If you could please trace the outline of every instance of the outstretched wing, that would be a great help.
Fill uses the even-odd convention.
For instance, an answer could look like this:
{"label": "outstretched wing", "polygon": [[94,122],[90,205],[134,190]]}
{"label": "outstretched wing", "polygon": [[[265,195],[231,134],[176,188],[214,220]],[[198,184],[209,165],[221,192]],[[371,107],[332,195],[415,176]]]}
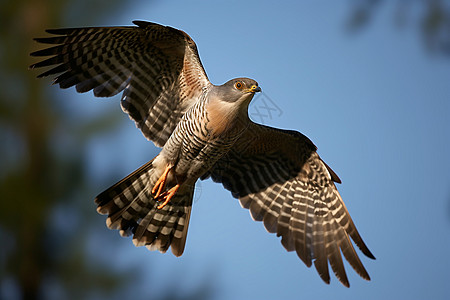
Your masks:
{"label": "outstretched wing", "polygon": [[216,164],[202,179],[210,176],[214,181],[223,183],[224,187],[232,192],[233,196],[239,199],[242,206],[249,209],[253,220],[263,221],[266,229],[270,232],[282,237],[281,242],[288,251],[295,251],[308,267],[314,264],[320,276],[327,284],[329,280],[328,261],[337,277],[345,286],[349,286],[340,251],[363,279],[371,280],[354,249],[349,237],[350,236],[363,253],[370,258],[374,258],[360,236],[333,182],[341,182],[338,177],[321,159],[316,152],[316,148],[310,140],[299,132],[282,130],[252,123],[227,155],[219,160]]}
{"label": "outstretched wing", "polygon": [[194,41],[183,31],[153,23],[141,21],[133,21],[138,26],[120,27],[103,27],[60,29],[47,30],[47,32],[58,36],[35,39],[40,43],[57,45],[40,51],[33,52],[31,56],[53,56],[30,66],[32,68],[55,66],[37,77],[42,77],[59,74],[53,82],[63,88],[75,87],[78,92],[86,92],[92,90],[97,97],[110,97],[124,90],[121,103],[123,109],[143,132],[144,136],[159,146],[163,146],[186,110],[199,98],[203,88],[210,84],[202,65]]}

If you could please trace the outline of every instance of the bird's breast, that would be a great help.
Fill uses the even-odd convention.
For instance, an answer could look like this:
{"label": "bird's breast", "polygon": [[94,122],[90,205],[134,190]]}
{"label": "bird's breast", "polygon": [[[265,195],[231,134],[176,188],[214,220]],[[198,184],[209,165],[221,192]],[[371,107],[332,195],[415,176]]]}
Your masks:
{"label": "bird's breast", "polygon": [[232,146],[238,136],[238,132],[235,132],[235,122],[233,119],[233,114],[227,113],[227,110],[222,107],[211,105],[205,101],[200,101],[188,110],[179,123],[165,145],[161,153],[167,162],[174,166],[176,175],[185,177],[189,181],[195,182],[197,178],[201,176],[213,166],[217,160],[227,153]]}
{"label": "bird's breast", "polygon": [[207,129],[212,139],[213,138],[226,138],[226,136],[235,135],[239,131],[239,127],[243,127],[243,120],[240,120],[238,108],[234,104],[221,101],[212,101],[206,104]]}

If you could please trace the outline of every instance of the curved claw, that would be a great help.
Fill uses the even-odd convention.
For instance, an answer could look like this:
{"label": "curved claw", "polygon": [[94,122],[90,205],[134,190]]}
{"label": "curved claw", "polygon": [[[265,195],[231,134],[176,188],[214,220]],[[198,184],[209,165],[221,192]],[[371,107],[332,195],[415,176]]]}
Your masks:
{"label": "curved claw", "polygon": [[173,168],[168,165],[163,173],[159,178],[155,184],[152,190],[152,194],[153,194],[155,199],[159,197],[164,188],[166,184],[167,177],[169,172],[169,171]]}
{"label": "curved claw", "polygon": [[[158,199],[156,200],[161,201],[164,200],[164,202],[159,205],[158,205],[157,209],[161,209],[165,206],[167,205],[170,200],[176,193],[180,185],[179,183],[167,191],[161,194],[157,197],[162,199]],[[156,199],[156,197],[154,198]]]}

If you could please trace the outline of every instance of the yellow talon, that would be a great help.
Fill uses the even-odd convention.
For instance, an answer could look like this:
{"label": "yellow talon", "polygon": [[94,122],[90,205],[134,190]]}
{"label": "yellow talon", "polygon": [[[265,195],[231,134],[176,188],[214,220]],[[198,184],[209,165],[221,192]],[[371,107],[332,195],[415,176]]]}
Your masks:
{"label": "yellow talon", "polygon": [[154,198],[157,199],[155,200],[162,201],[164,198],[164,202],[159,205],[158,205],[157,209],[161,209],[165,206],[167,205],[170,200],[176,193],[180,185],[181,184],[177,184],[177,185],[173,187],[167,191],[158,196],[162,200]]}
{"label": "yellow talon", "polygon": [[165,170],[164,172],[157,181],[154,186],[152,190],[152,194],[153,194],[155,199],[159,197],[164,188],[165,187],[168,174],[171,169],[172,168],[168,165]]}

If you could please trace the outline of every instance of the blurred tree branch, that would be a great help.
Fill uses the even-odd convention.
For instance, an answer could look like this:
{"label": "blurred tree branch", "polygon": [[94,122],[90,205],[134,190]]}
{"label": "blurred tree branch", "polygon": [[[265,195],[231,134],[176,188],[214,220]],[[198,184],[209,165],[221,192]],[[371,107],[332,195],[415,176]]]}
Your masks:
{"label": "blurred tree branch", "polygon": [[[53,146],[59,142],[55,137],[55,131],[64,117],[59,110],[50,104],[52,96],[45,93],[42,83],[35,79],[36,74],[27,70],[32,61],[28,54],[36,48],[32,38],[42,34],[45,27],[55,27],[64,25],[64,10],[68,7],[69,1],[10,1],[2,4],[0,8],[0,16],[2,23],[0,30],[1,47],[0,76],[2,84],[0,91],[0,137],[4,141],[1,151],[0,193],[2,197],[0,204],[0,226],[2,241],[12,244],[2,258],[1,265],[6,269],[2,274],[0,292],[16,298],[29,299],[48,298],[49,290],[45,283],[54,279],[65,296],[72,295],[77,289],[87,294],[95,288],[82,289],[71,287],[66,273],[78,277],[78,283],[90,287],[86,283],[108,281],[109,287],[118,286],[120,282],[127,283],[117,274],[110,274],[86,268],[86,258],[81,246],[67,255],[63,261],[57,261],[58,251],[75,236],[66,235],[59,245],[48,236],[53,236],[54,229],[49,226],[54,207],[81,189],[88,190],[85,180],[84,159],[84,151],[82,143],[74,149],[58,149]],[[86,8],[88,4],[97,1],[77,1],[77,5]],[[90,130],[89,137],[97,135],[100,131]],[[97,15],[98,11],[92,11],[85,16]],[[9,279],[9,286],[5,286],[5,279]],[[16,287],[11,290],[11,284]]]}
{"label": "blurred tree branch", "polygon": [[[450,6],[448,1],[438,0],[427,0],[411,1],[397,0],[390,3],[395,2],[395,11],[394,18],[395,24],[400,27],[409,26],[414,26],[422,36],[425,45],[430,52],[450,56]],[[352,11],[348,20],[347,27],[349,31],[354,33],[360,31],[369,25],[382,4],[386,4],[388,1],[378,0],[352,0]]]}
{"label": "blurred tree branch", "polygon": [[[92,230],[92,222],[104,223],[104,218],[98,217],[88,196],[94,185],[87,179],[85,146],[88,140],[116,129],[119,122],[116,113],[104,112],[90,122],[67,122],[67,112],[58,103],[62,101],[44,89],[44,84],[36,78],[36,72],[28,71],[28,66],[35,61],[28,55],[38,47],[32,38],[44,35],[45,28],[94,25],[102,17],[122,6],[126,2],[107,0],[63,0],[17,0],[0,3],[0,18],[2,22],[0,30],[0,137],[2,144],[0,151],[0,242],[4,245],[0,255],[0,298],[25,299],[74,299],[87,298],[91,295],[110,295],[132,283],[138,273],[130,269],[120,272],[94,258],[86,252],[86,237]],[[210,293],[209,286],[201,285],[191,291],[193,299],[207,298]],[[184,295],[169,294],[165,299],[180,299]]]}

